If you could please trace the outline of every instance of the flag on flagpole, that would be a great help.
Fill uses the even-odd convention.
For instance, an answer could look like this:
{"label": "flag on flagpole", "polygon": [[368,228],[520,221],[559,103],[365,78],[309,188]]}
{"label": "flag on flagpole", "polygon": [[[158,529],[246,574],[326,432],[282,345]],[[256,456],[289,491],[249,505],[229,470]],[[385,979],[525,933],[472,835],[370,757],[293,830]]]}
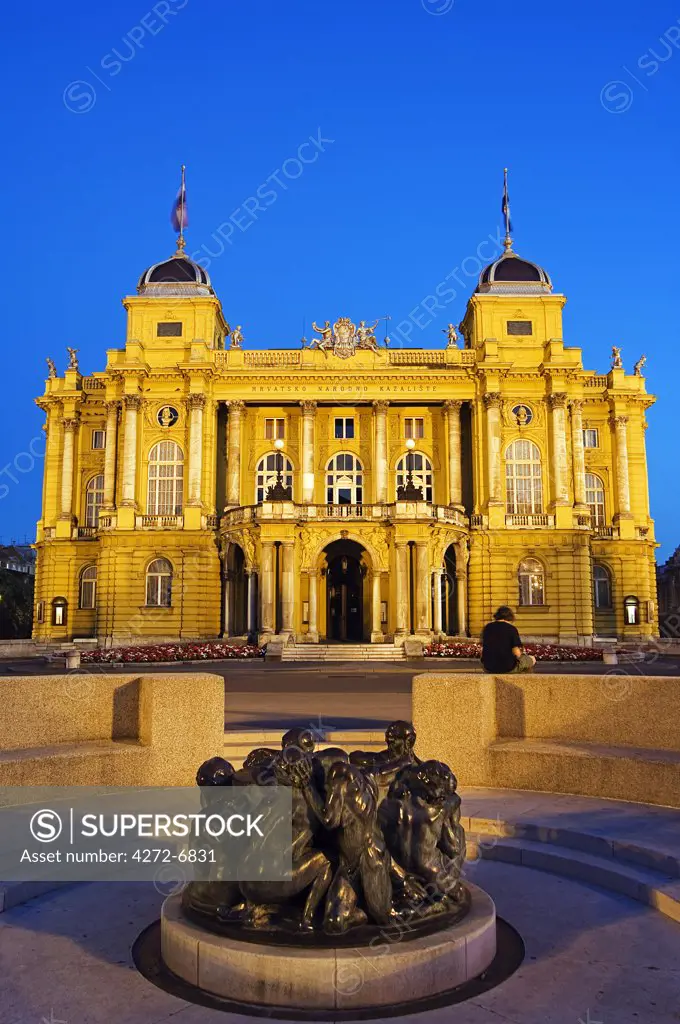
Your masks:
{"label": "flag on flagpole", "polygon": [[172,208],[171,217],[171,222],[174,230],[181,234],[188,225],[188,213],[186,199],[185,175],[184,174],[185,170],[182,166],[182,181]]}

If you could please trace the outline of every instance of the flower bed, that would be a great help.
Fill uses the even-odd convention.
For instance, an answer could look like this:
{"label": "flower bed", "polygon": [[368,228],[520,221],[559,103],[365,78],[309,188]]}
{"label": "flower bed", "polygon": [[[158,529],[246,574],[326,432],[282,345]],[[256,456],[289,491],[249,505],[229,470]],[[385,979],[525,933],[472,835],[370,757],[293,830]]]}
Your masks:
{"label": "flower bed", "polygon": [[264,656],[264,649],[254,645],[237,645],[224,641],[207,641],[208,642],[168,643],[153,645],[141,645],[84,651],[81,657],[81,663],[148,663],[159,662],[257,658]]}
{"label": "flower bed", "polygon": [[[551,661],[555,662],[576,661],[602,661],[602,651],[596,648],[536,643],[528,643],[523,646],[523,650],[528,654],[534,655],[538,661]],[[433,643],[424,648],[424,657],[439,657],[480,660],[482,647],[478,641],[469,641]]]}

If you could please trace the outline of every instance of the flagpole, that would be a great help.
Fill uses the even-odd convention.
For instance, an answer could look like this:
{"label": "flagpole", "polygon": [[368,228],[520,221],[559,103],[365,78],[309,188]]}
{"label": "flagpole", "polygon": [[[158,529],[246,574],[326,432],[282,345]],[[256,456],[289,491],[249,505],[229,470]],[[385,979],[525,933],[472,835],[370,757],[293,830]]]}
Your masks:
{"label": "flagpole", "polygon": [[511,225],[508,186],[508,169],[507,166],[504,170],[504,206],[505,228],[506,232],[505,241],[505,247],[506,251],[510,251],[512,248]]}
{"label": "flagpole", "polygon": [[178,240],[178,250],[183,251],[185,247],[185,242],[183,233],[184,227],[184,216],[185,194],[185,165],[181,165],[181,181],[180,204],[180,232]]}

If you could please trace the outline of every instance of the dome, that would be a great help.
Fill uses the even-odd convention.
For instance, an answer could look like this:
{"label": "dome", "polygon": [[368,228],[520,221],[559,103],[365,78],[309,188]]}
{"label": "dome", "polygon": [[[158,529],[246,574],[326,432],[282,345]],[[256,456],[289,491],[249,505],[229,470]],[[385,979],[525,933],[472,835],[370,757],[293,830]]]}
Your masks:
{"label": "dome", "polygon": [[537,264],[517,256],[506,242],[506,250],[499,259],[485,268],[480,275],[477,292],[494,293],[514,293],[529,294],[539,292],[552,291],[552,282],[547,272]]}
{"label": "dome", "polygon": [[153,265],[142,273],[137,288],[138,294],[149,295],[189,295],[193,294],[204,295],[213,294],[210,278],[205,270],[186,255],[181,248],[171,258]]}

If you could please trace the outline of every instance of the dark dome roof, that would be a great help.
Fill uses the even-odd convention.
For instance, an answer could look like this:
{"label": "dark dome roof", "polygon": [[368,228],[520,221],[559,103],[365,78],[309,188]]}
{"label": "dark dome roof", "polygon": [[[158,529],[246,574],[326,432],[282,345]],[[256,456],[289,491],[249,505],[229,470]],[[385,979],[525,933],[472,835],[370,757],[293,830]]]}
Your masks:
{"label": "dark dome roof", "polygon": [[137,289],[140,294],[155,294],[159,295],[180,294],[212,294],[212,288],[209,276],[205,270],[179,250],[169,259],[156,264],[144,271],[139,280]]}
{"label": "dark dome roof", "polygon": [[[537,264],[517,256],[509,247],[500,258],[485,268],[479,277],[478,291],[511,291],[513,285],[526,288],[532,291],[538,291],[552,290],[552,282],[547,272]],[[494,286],[499,286],[497,290]]]}

